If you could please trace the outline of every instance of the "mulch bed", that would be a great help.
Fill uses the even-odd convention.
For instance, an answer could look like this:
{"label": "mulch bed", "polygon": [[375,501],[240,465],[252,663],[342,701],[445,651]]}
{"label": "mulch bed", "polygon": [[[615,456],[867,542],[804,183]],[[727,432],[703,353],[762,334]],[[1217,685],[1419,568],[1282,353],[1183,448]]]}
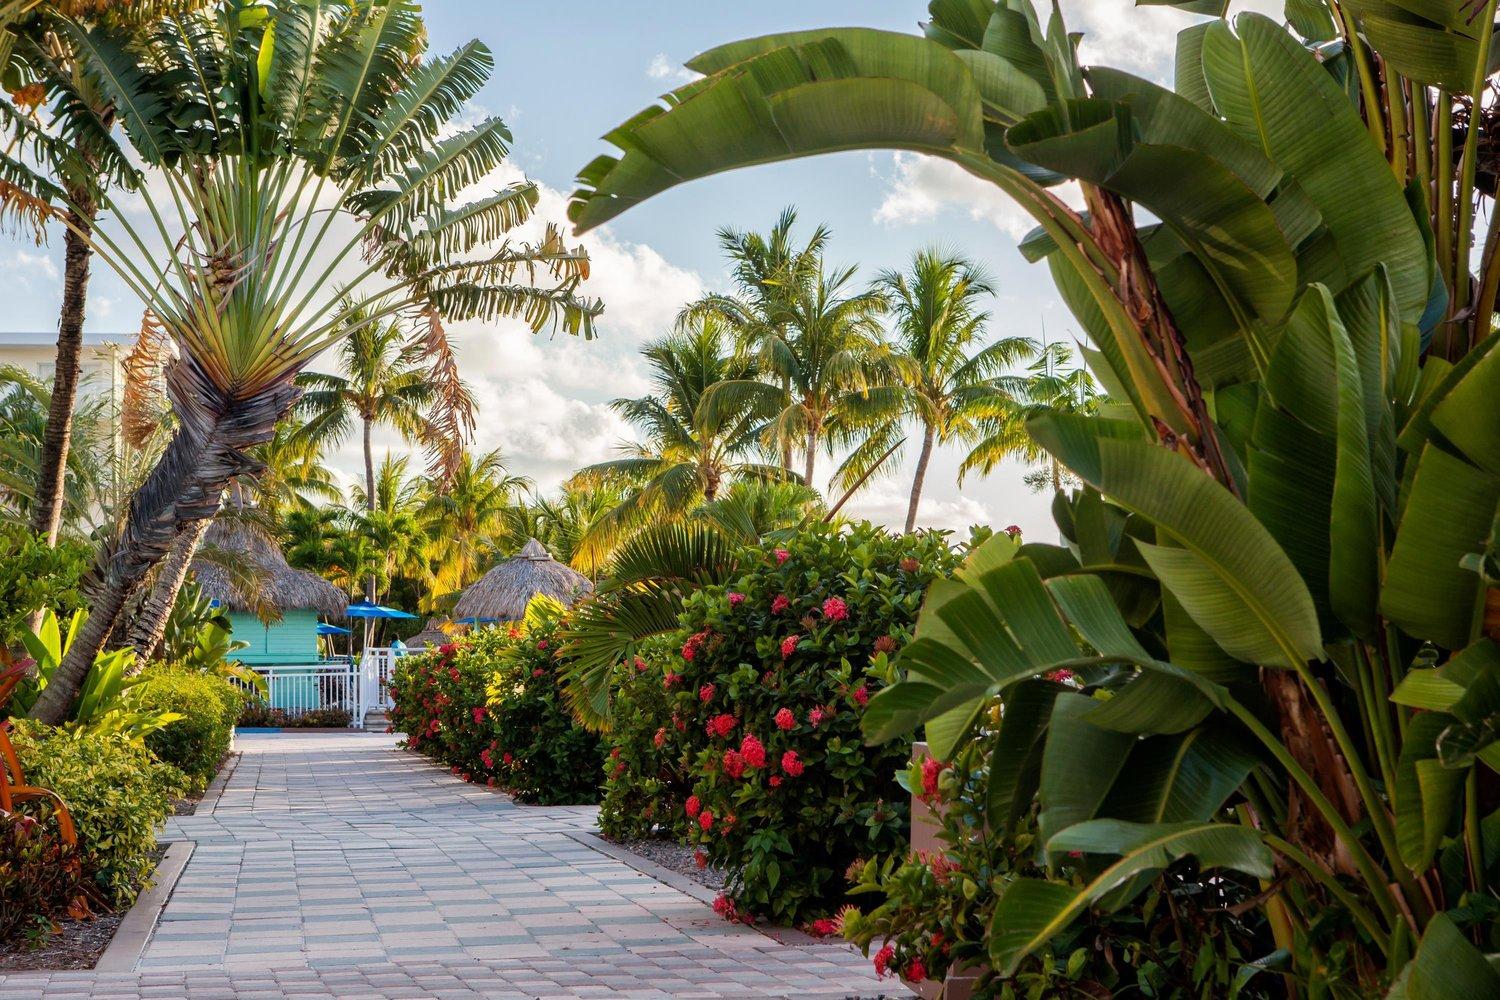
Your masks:
{"label": "mulch bed", "polygon": [[[27,971],[92,970],[111,942],[129,907],[116,912],[101,914],[89,920],[63,920],[59,922],[59,930],[33,948],[23,942],[0,943],[0,974]],[[165,847],[159,847],[153,860],[158,864],[165,852]]]}
{"label": "mulch bed", "polygon": [[619,847],[671,871],[685,876],[715,892],[723,891],[727,875],[723,870],[711,867],[699,868],[694,858],[694,849],[669,840],[659,839],[633,839],[615,842]]}

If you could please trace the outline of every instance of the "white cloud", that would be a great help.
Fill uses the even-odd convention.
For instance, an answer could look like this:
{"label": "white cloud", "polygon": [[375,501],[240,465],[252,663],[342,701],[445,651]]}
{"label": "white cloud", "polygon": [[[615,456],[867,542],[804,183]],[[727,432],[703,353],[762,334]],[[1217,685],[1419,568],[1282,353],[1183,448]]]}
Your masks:
{"label": "white cloud", "polygon": [[[842,512],[853,518],[866,519],[898,530],[904,526],[909,503],[910,471],[903,468],[901,476],[870,483],[847,504]],[[939,498],[932,495],[929,488],[939,484],[929,480],[918,510],[918,528],[948,529],[962,534],[970,525],[990,523],[993,519],[988,508],[977,500],[961,495],[948,498]]]}
{"label": "white cloud", "polygon": [[[949,161],[917,153],[897,152],[891,155],[894,171],[889,177],[884,199],[873,214],[876,221],[889,225],[918,225],[931,223],[949,209],[966,210],[971,218],[988,222],[1010,237],[1020,240],[1035,226],[1034,220],[1007,195],[994,185],[971,174]],[[1065,202],[1076,205],[1079,198],[1076,184],[1070,183],[1055,189]]]}
{"label": "white cloud", "polygon": [[57,265],[49,254],[42,252],[33,252],[17,249],[12,254],[9,262],[12,268],[19,272],[18,278],[27,282],[38,277],[53,281],[59,279],[59,271]]}
{"label": "white cloud", "polygon": [[689,82],[698,78],[699,74],[678,65],[669,60],[665,53],[658,53],[653,57],[646,70],[646,74],[650,79],[667,82],[674,86]]}

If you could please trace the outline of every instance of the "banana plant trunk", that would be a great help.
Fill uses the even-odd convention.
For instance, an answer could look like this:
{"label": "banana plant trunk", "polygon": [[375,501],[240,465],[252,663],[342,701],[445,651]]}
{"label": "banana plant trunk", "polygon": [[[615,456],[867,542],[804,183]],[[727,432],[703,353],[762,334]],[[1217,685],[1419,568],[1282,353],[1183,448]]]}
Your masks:
{"label": "banana plant trunk", "polygon": [[141,605],[129,632],[128,644],[136,650],[136,664],[144,666],[155,653],[163,638],[168,620],[188,573],[190,566],[211,522],[206,519],[190,523],[179,532],[158,572],[150,594]]}
{"label": "banana plant trunk", "polygon": [[928,423],[924,428],[923,444],[918,459],[910,495],[909,506],[905,524],[905,532],[910,533],[914,530],[923,487],[935,441],[935,429]]}
{"label": "banana plant trunk", "polygon": [[167,391],[180,422],[178,431],[154,469],[132,499],[120,536],[102,549],[85,585],[91,600],[91,614],[32,709],[31,717],[53,726],[66,720],[74,701],[97,656],[152,570],[167,557],[178,534],[189,523],[211,519],[221,507],[224,491],[235,476],[258,474],[263,467],[247,451],[272,439],[277,424],[301,394],[288,378],[241,399],[221,390],[190,354],[174,363],[167,373]]}
{"label": "banana plant trunk", "polygon": [[68,196],[73,206],[66,231],[63,293],[59,319],[55,371],[35,490],[35,499],[31,514],[31,528],[50,545],[56,545],[64,504],[66,476],[81,367],[82,335],[93,252],[88,240],[97,216],[97,203],[88,189],[70,186]]}

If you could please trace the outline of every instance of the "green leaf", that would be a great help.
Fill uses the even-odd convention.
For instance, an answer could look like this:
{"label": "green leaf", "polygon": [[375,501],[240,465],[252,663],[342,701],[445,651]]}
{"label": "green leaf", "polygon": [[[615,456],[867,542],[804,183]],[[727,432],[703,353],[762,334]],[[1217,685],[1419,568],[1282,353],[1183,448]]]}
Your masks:
{"label": "green leaf", "polygon": [[1439,913],[1428,922],[1414,958],[1402,969],[1386,1000],[1450,1000],[1461,997],[1500,996],[1500,972],[1459,930],[1446,914]]}
{"label": "green leaf", "polygon": [[1444,730],[1454,721],[1452,717],[1441,713],[1428,712],[1414,716],[1408,723],[1397,768],[1395,795],[1395,815],[1398,846],[1404,863],[1414,871],[1422,871],[1429,866],[1455,812],[1466,771],[1445,767],[1438,757],[1437,742]]}
{"label": "green leaf", "polygon": [[1178,736],[1160,736],[1140,741],[1134,746],[1122,771],[1131,780],[1117,782],[1100,810],[1101,815],[1142,823],[1164,823],[1204,821],[1214,817],[1257,764],[1257,759],[1232,729],[1210,724]]}
{"label": "green leaf", "polygon": [[1279,25],[1262,15],[1245,13],[1235,19],[1238,38],[1223,21],[1209,25],[1203,44],[1203,66],[1215,107],[1234,130],[1259,147],[1292,178],[1317,207],[1336,248],[1342,280],[1329,274],[1322,279],[1336,292],[1383,262],[1390,270],[1400,315],[1421,316],[1430,293],[1428,252],[1402,189],[1345,93],[1313,55]]}
{"label": "green leaf", "polygon": [[1321,640],[1316,611],[1305,583],[1285,553],[1241,501],[1182,457],[1137,438],[1126,439],[1106,421],[1056,413],[1032,417],[1027,426],[1034,438],[1078,476],[1118,504],[1143,516],[1181,550],[1137,543],[1143,556],[1187,611],[1225,651],[1249,662],[1289,667],[1299,660],[1321,659]]}
{"label": "green leaf", "polygon": [[1423,447],[1388,564],[1380,602],[1383,613],[1412,635],[1454,650],[1469,644],[1480,583],[1478,575],[1460,565],[1466,555],[1483,550],[1500,503],[1500,478],[1473,466],[1433,443]]}
{"label": "green leaf", "polygon": [[1472,86],[1475,66],[1479,53],[1479,45],[1474,39],[1427,25],[1408,23],[1374,15],[1366,15],[1360,21],[1372,45],[1392,68],[1415,81],[1449,90],[1456,93],[1467,93]]}
{"label": "green leaf", "polygon": [[1431,412],[1431,423],[1453,446],[1472,462],[1491,474],[1500,475],[1500,421],[1480,416],[1494,413],[1496,400],[1500,400],[1500,350],[1491,350],[1481,356],[1446,392]]}
{"label": "green leaf", "polygon": [[1049,722],[1040,778],[1038,833],[1043,844],[1054,834],[1077,823],[1094,818],[1124,766],[1135,737],[1127,733],[1113,732],[1093,724],[1089,717],[1098,704],[1093,698],[1077,693],[1064,693],[1056,697]]}
{"label": "green leaf", "polygon": [[1094,820],[1071,827],[1052,837],[1045,846],[1051,853],[1074,852],[1117,855],[1121,858],[1081,888],[1034,879],[1018,879],[1009,885],[998,901],[990,927],[990,957],[999,973],[1012,976],[1024,958],[1064,930],[1088,908],[1117,887],[1142,874],[1158,871],[1180,858],[1193,854],[1202,869],[1228,868],[1261,878],[1271,878],[1275,858],[1252,828],[1216,823],[1137,824],[1114,820]]}

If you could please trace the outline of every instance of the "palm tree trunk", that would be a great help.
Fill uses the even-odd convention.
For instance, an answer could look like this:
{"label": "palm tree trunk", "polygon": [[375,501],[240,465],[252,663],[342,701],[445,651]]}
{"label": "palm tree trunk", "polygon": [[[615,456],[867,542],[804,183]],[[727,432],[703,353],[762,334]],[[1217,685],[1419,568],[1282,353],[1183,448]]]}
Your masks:
{"label": "palm tree trunk", "polygon": [[813,482],[815,467],[816,450],[818,441],[818,433],[815,427],[808,431],[807,437],[804,473],[806,485],[815,489]]}
{"label": "palm tree trunk", "polygon": [[141,605],[129,632],[128,643],[135,649],[138,666],[147,663],[162,641],[167,623],[192,561],[211,522],[207,519],[189,523],[180,531],[159,571],[151,593]]}
{"label": "palm tree trunk", "polygon": [[935,429],[929,424],[925,424],[923,443],[914,475],[905,527],[905,532],[910,533],[914,530],[922,491],[935,439]]}
{"label": "palm tree trunk", "polygon": [[74,701],[97,656],[152,569],[167,556],[181,528],[189,523],[212,518],[220,508],[224,491],[234,476],[258,474],[262,467],[246,452],[273,439],[276,423],[287,414],[301,392],[289,381],[274,385],[245,400],[223,393],[189,354],[168,369],[167,390],[180,421],[178,431],[154,469],[134,495],[120,537],[103,547],[84,587],[91,598],[91,614],[34,705],[30,716],[51,726],[66,721]]}
{"label": "palm tree trunk", "polygon": [[[372,514],[376,511],[375,482],[372,447],[372,420],[366,416],[363,420],[363,451],[367,489],[366,500],[366,512]],[[367,581],[366,598],[371,603],[375,603],[377,580],[373,573]]]}
{"label": "palm tree trunk", "polygon": [[96,203],[86,187],[69,186],[68,197],[73,204],[65,237],[65,258],[62,302],[59,319],[55,371],[47,423],[43,439],[31,523],[32,530],[55,546],[59,531],[64,503],[66,475],[81,364],[83,330],[87,292],[91,272],[92,250],[85,234],[91,232],[97,213]]}

